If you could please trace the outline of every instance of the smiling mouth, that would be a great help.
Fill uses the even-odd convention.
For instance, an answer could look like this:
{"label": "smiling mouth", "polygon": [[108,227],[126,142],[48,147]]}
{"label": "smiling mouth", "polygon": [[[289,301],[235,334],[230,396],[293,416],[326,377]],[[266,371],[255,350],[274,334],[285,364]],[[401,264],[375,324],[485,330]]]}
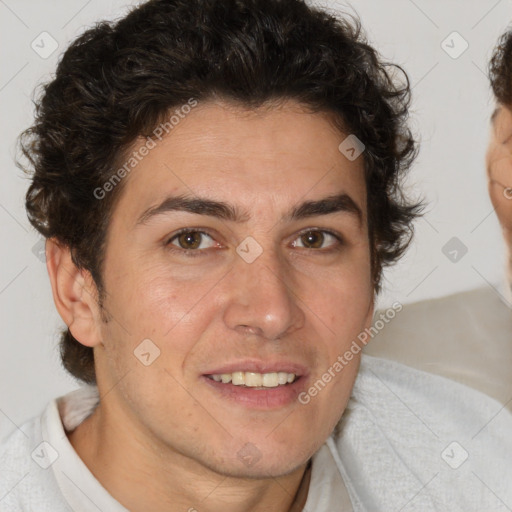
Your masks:
{"label": "smiling mouth", "polygon": [[293,373],[281,372],[263,373],[236,371],[237,372],[218,374],[206,375],[206,377],[213,381],[225,384],[230,384],[237,386],[260,389],[265,389],[286,386],[294,382],[299,378]]}

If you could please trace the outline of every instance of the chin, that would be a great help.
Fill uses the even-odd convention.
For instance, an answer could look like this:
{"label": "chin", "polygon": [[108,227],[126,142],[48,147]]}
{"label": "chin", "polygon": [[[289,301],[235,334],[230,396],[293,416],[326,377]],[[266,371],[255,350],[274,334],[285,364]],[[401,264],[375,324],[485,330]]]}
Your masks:
{"label": "chin", "polygon": [[225,463],[210,468],[217,473],[227,477],[235,478],[254,479],[259,480],[273,478],[281,478],[294,472],[307,463],[310,457],[287,459],[284,454],[281,460],[264,461],[264,456],[257,462],[251,464],[237,461],[233,463]]}
{"label": "chin", "polygon": [[[304,466],[324,442],[324,440],[316,441],[312,439],[302,442],[289,443],[277,445],[262,437],[261,441],[233,442],[231,446],[225,448],[225,453],[230,453],[229,457],[216,461],[209,467],[216,472],[229,477],[254,479],[277,478],[285,476]],[[241,447],[233,451],[234,444]]]}

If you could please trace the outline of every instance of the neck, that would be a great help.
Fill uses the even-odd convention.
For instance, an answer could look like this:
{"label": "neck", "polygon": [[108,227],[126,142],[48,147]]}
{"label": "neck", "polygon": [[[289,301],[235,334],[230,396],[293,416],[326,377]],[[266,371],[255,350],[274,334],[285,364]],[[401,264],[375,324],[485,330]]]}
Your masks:
{"label": "neck", "polygon": [[271,510],[278,512],[300,512],[306,502],[310,471],[306,471],[307,463],[284,477],[263,479],[235,478],[219,474],[179,453],[170,449],[156,448],[154,444],[142,439],[140,433],[129,427],[130,423],[126,421],[120,429],[109,420],[110,416],[101,403],[93,413],[68,436],[72,446],[94,476],[115,499],[132,512],[141,512],[149,510],[156,512],[190,512],[207,510],[211,512],[261,512]]}

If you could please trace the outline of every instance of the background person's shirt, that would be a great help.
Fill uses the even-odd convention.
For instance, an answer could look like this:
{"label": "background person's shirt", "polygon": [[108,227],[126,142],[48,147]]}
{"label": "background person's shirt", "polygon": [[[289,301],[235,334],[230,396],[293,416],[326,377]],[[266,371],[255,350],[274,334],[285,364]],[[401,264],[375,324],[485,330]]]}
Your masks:
{"label": "background person's shirt", "polygon": [[[351,399],[340,423],[331,436],[312,459],[309,489],[304,511],[308,512],[445,511],[475,512],[509,510],[512,503],[512,414],[497,401],[473,389],[442,377],[417,370],[392,361],[364,355]],[[73,449],[64,430],[72,430],[93,411],[98,402],[97,388],[86,386],[50,403],[41,416],[26,423],[9,437],[0,448],[0,510],[7,512],[29,511],[46,512],[93,511],[116,512],[127,511],[98,482]]]}
{"label": "background person's shirt", "polygon": [[366,354],[399,362],[417,369],[443,376],[469,386],[490,396],[512,411],[512,296],[510,292],[510,282],[494,289],[489,286],[434,299],[404,305],[403,309],[363,348]]}

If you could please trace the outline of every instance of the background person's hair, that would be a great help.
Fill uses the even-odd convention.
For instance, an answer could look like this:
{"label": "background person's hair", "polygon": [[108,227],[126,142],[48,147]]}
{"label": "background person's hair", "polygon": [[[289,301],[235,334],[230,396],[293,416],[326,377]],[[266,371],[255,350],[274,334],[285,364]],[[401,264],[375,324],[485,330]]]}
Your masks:
{"label": "background person's hair", "polygon": [[[138,7],[120,21],[99,23],[73,42],[62,57],[53,80],[45,85],[37,102],[35,124],[20,136],[21,149],[32,169],[32,182],[25,198],[29,221],[45,238],[54,238],[71,249],[74,264],[90,272],[98,288],[100,306],[107,292],[103,287],[102,272],[106,236],[110,215],[123,189],[123,180],[100,201],[94,194],[123,164],[137,136],[148,136],[174,110],[193,98],[201,102],[213,98],[227,100],[248,108],[276,105],[281,100],[294,99],[314,112],[327,112],[342,134],[355,134],[365,145],[364,157],[372,270],[375,291],[379,292],[382,269],[400,257],[412,238],[412,222],[421,207],[407,201],[401,190],[401,178],[415,157],[416,147],[407,124],[410,90],[407,76],[400,67],[382,62],[374,49],[366,43],[357,19],[342,19],[297,0],[153,0]],[[93,350],[80,344],[67,329],[62,332],[61,354],[64,367],[75,377],[89,383],[95,382]]]}
{"label": "background person's hair", "polygon": [[501,35],[495,48],[489,64],[489,75],[492,87],[496,100],[505,106],[512,107],[512,27],[507,31]]}

